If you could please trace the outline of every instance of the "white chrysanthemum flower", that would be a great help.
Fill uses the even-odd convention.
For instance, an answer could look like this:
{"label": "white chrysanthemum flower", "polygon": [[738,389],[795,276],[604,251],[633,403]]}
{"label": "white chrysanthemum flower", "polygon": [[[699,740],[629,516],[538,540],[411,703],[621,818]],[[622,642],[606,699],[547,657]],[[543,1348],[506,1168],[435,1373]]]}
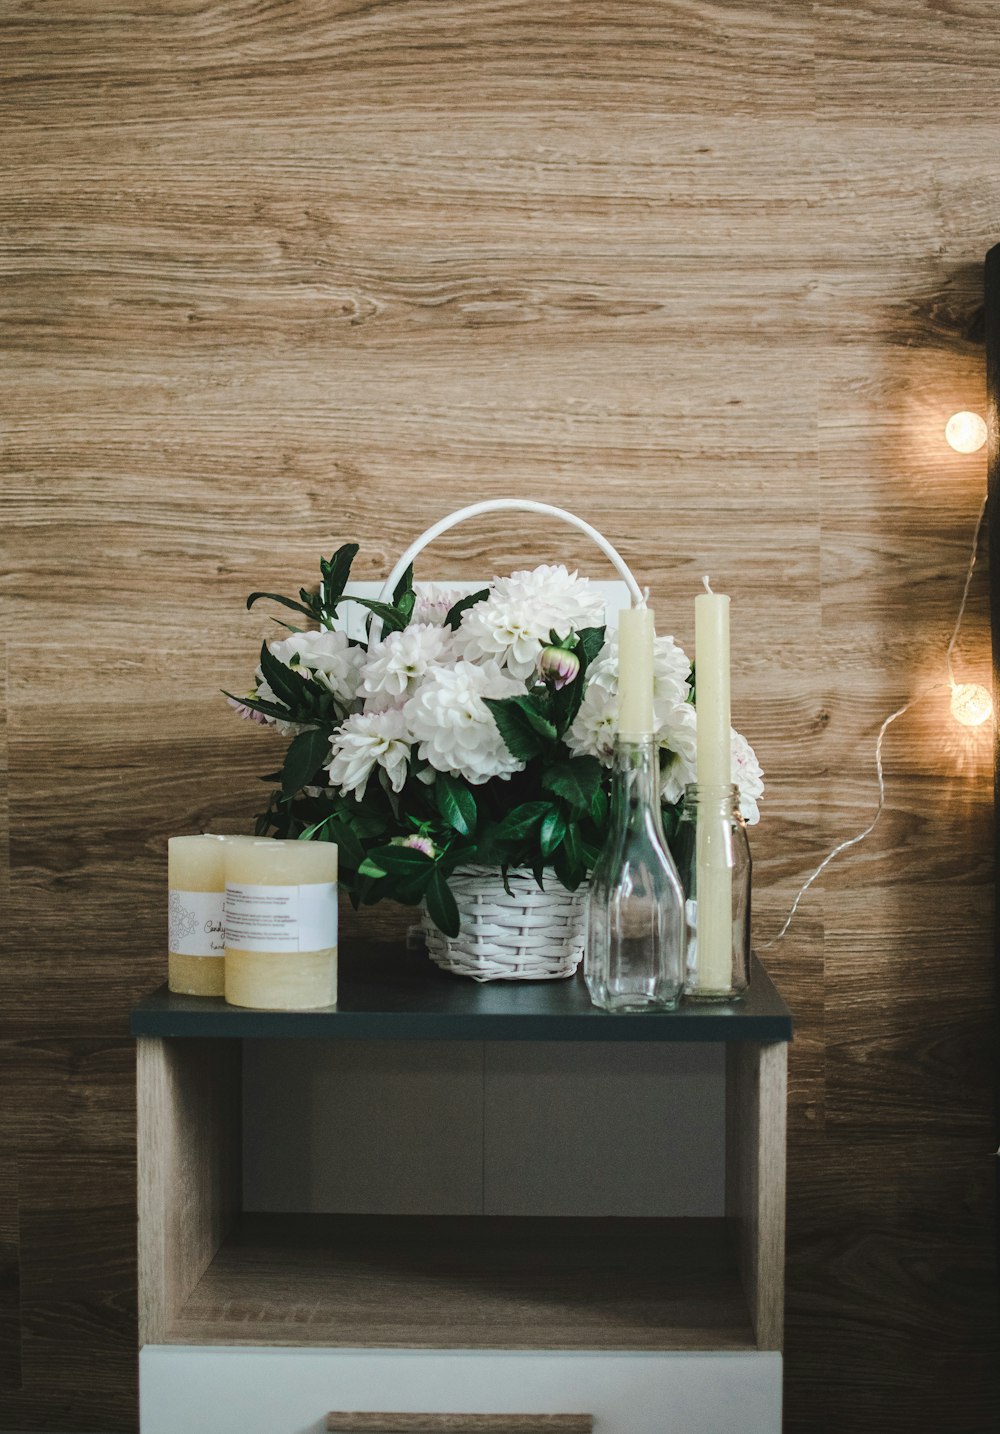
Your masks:
{"label": "white chrysanthemum flower", "polygon": [[377,765],[385,771],[393,791],[399,792],[405,783],[411,750],[407,737],[406,723],[401,710],[391,709],[381,713],[356,713],[349,717],[331,740],[332,759],[327,767],[331,783],[345,793],[353,791],[358,801],[362,800],[370,775]]}
{"label": "white chrysanthemum flower", "polygon": [[532,675],[539,652],[549,641],[553,629],[562,637],[586,627],[600,624],[604,618],[604,604],[599,595],[591,591],[589,580],[569,573],[564,566],[543,565],[533,570],[516,572],[509,577],[495,579],[489,596],[464,612],[456,637],[457,648],[467,660],[479,663],[492,660],[522,680]]}
{"label": "white chrysanthemum flower", "polygon": [[760,819],[758,800],[764,792],[763,773],[755,753],[750,745],[742,735],[731,729],[731,744],[733,781],[738,788],[740,810],[748,825],[756,824]]}
{"label": "white chrysanthemum flower", "polygon": [[542,607],[553,616],[552,625],[564,635],[563,628],[567,626],[577,630],[585,626],[600,625],[604,620],[604,600],[594,589],[588,578],[580,578],[575,571],[571,574],[564,565],[551,565],[543,564],[531,570],[520,570],[505,578],[494,579],[493,589],[502,596],[525,605]]}
{"label": "white chrysanthemum flower", "polygon": [[[686,701],[690,694],[691,662],[672,636],[656,636],[654,643],[653,670],[654,723],[659,726],[673,707]],[[587,682],[603,687],[617,695],[618,685],[618,635],[616,631],[610,635],[587,672]]]}
{"label": "white chrysanthemum flower", "polygon": [[271,654],[287,666],[311,678],[334,695],[344,708],[352,707],[357,697],[360,671],[366,655],[360,647],[351,646],[345,633],[341,631],[322,630],[294,633],[270,646]]}
{"label": "white chrysanthemum flower", "polygon": [[[662,711],[657,717],[657,741],[661,751],[661,797],[667,803],[676,803],[683,796],[685,786],[696,780],[697,725],[695,709],[689,702],[680,702]],[[664,753],[670,754],[664,761]]]}
{"label": "white chrysanthemum flower", "polygon": [[418,744],[419,755],[438,771],[466,778],[472,784],[481,784],[495,777],[507,777],[525,766],[507,750],[484,697],[503,698],[523,693],[523,685],[501,671],[496,662],[490,660],[480,666],[461,659],[452,666],[431,668],[403,709],[410,739]]}
{"label": "white chrysanthemum flower", "polygon": [[391,633],[378,643],[371,646],[361,669],[361,693],[365,700],[367,710],[372,710],[371,698],[381,699],[375,706],[400,705],[414,690],[430,666],[445,659],[451,636],[450,630],[426,624],[412,624],[403,630]]}
{"label": "white chrysanthemum flower", "polygon": [[617,697],[605,687],[592,683],[587,688],[577,714],[565,735],[565,743],[574,756],[596,756],[606,767],[612,764],[617,727]]}
{"label": "white chrysanthemum flower", "polygon": [[426,624],[441,627],[452,607],[466,595],[462,589],[433,588],[429,589],[417,587],[413,612],[411,618],[411,624]]}

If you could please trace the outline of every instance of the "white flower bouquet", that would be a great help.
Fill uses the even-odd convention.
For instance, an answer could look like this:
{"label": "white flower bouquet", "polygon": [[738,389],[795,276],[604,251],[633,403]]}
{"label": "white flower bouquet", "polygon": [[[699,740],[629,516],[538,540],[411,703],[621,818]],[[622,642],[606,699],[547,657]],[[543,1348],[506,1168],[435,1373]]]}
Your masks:
{"label": "white flower bouquet", "polygon": [[[225,694],[240,716],[277,727],[290,738],[277,789],[257,822],[257,833],[338,843],[342,884],[356,907],[386,898],[426,908],[440,931],[455,937],[461,920],[448,880],[460,867],[529,868],[540,886],[550,875],[572,892],[587,879],[603,842],[616,728],[617,640],[605,631],[603,601],[586,578],[551,564],[511,574],[468,596],[424,597],[414,590],[411,565],[386,604],[345,592],[358,545],[348,543],[322,564],[318,590],[301,589],[299,599],[254,592],[246,605],[267,597],[300,614],[311,626],[262,647],[254,687],[243,698]],[[695,781],[696,731],[691,664],[672,637],[655,639],[654,711],[660,755],[663,816],[668,839],[676,828],[686,783]],[[748,742],[732,733],[733,773],[746,821],[757,822],[762,773]],[[361,642],[335,626],[341,605],[361,602],[377,619],[382,630]]]}

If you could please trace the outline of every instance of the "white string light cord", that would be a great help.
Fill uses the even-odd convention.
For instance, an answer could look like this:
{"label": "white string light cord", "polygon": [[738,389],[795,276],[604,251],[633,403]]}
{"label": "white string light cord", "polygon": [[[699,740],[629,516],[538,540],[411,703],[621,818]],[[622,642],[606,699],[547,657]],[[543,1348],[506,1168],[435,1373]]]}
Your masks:
{"label": "white string light cord", "polygon": [[[782,928],[774,938],[760,945],[759,949],[767,949],[781,940],[788,930],[804,895],[829,864],[840,854],[863,841],[872,833],[879,821],[885,805],[885,786],[883,764],[883,746],[886,733],[891,724],[908,712],[915,704],[939,689],[943,684],[937,683],[912,698],[885,718],[879,729],[875,749],[875,761],[878,789],[878,798],[874,816],[864,830],[834,847],[799,888]],[[987,507],[987,498],[983,498],[974,532],[971,554],[957,616],[946,652],[948,678],[953,694],[963,690],[955,681],[952,659],[963,619],[977,557],[980,535]]]}

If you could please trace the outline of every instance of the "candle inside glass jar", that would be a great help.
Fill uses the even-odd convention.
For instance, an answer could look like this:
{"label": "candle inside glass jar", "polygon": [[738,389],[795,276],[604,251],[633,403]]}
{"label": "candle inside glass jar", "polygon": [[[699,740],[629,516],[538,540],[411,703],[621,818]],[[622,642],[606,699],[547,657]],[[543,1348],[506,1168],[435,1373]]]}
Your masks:
{"label": "candle inside glass jar", "polygon": [[333,843],[264,839],[226,849],[226,904],[225,997],[230,1004],[257,1009],[319,1009],[337,1004],[337,848]]}

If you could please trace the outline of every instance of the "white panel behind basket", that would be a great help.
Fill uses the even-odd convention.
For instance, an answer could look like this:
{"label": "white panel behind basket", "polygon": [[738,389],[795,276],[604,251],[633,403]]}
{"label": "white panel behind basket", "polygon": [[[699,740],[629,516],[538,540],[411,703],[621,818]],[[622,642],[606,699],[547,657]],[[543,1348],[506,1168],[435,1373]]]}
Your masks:
{"label": "white panel behind basket", "polygon": [[[619,609],[630,606],[629,593],[625,583],[619,580],[597,581],[591,580],[591,586],[603,598],[605,605],[605,622],[609,630],[617,630]],[[344,603],[335,625],[346,631],[350,637],[360,640],[365,639],[369,611],[356,603]],[[431,595],[442,590],[462,596],[482,588],[491,580],[487,577],[477,582],[417,581],[415,587],[418,593]],[[381,598],[382,584],[378,582],[359,581],[349,583],[345,591],[351,595],[377,600]]]}

